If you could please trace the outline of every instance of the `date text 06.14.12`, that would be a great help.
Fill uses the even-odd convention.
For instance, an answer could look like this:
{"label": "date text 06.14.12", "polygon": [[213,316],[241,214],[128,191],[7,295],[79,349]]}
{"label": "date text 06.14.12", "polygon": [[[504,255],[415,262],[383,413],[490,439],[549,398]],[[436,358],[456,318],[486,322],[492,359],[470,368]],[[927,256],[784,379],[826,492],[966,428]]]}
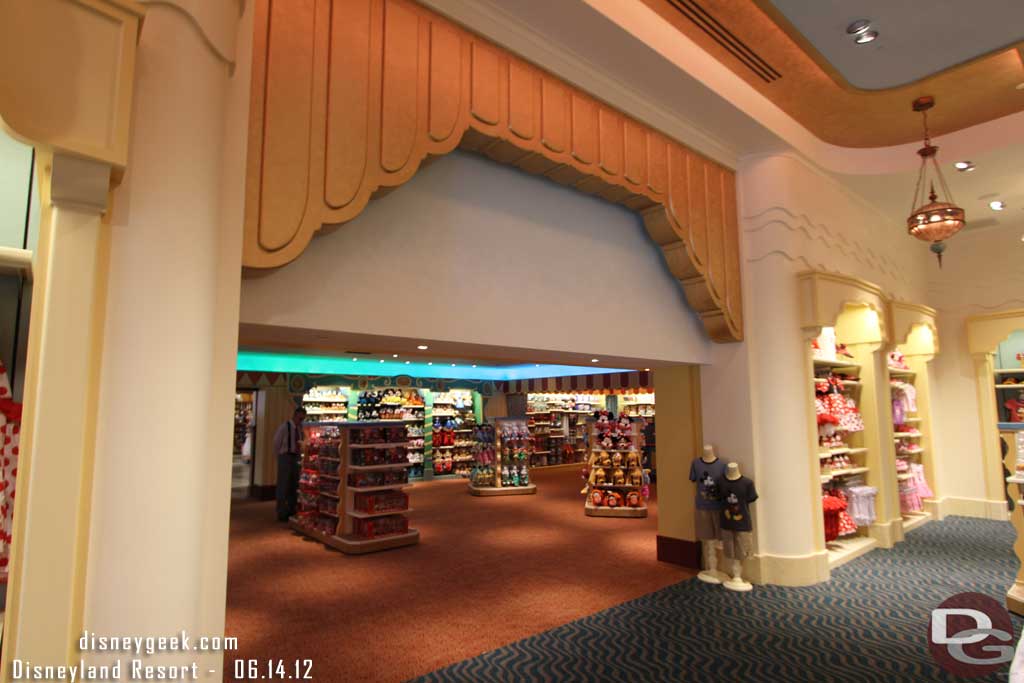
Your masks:
{"label": "date text 06.14.12", "polygon": [[313,663],[311,659],[281,660],[236,659],[233,663],[233,679],[237,681],[250,680],[276,681],[295,680],[312,680],[312,669]]}

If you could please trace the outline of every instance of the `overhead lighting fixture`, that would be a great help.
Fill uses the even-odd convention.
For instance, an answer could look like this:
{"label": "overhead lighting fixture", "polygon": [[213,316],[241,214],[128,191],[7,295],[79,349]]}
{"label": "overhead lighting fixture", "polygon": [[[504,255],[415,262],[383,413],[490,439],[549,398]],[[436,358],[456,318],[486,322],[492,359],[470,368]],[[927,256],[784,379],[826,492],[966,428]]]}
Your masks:
{"label": "overhead lighting fixture", "polygon": [[456,367],[456,365],[457,364],[453,363],[452,362],[451,367]]}
{"label": "overhead lighting fixture", "polygon": [[478,366],[475,364],[473,364],[472,367],[475,368]]}
{"label": "overhead lighting fixture", "polygon": [[[944,240],[954,236],[964,227],[966,221],[965,210],[955,204],[937,160],[938,147],[931,144],[927,123],[927,111],[934,106],[934,98],[929,95],[916,99],[912,104],[912,109],[922,114],[924,137],[924,146],[917,151],[921,159],[918,177],[912,202],[913,209],[906,221],[908,232],[914,237],[931,243],[930,250],[936,254],[941,269],[942,255],[946,247]],[[934,176],[930,181],[930,191],[928,195],[928,203],[924,203],[924,194],[928,172],[927,165],[930,159],[934,168]],[[936,178],[943,193],[943,201],[940,201],[935,189]]]}
{"label": "overhead lighting fixture", "polygon": [[358,358],[354,357],[352,359],[353,362],[357,362],[358,360]]}
{"label": "overhead lighting fixture", "polygon": [[998,200],[996,200],[989,203],[990,208],[995,211],[1000,211],[1005,210],[1006,206],[1005,202]]}
{"label": "overhead lighting fixture", "polygon": [[852,36],[856,44],[865,44],[873,41],[878,38],[879,34],[877,30],[872,30],[870,21],[865,19],[861,19],[855,21],[848,25],[846,31],[848,35]]}
{"label": "overhead lighting fixture", "polygon": [[384,359],[380,359],[379,361],[380,363],[384,363],[385,362]]}
{"label": "overhead lighting fixture", "polygon": [[394,358],[398,358],[399,356],[400,355],[396,353],[391,356]]}
{"label": "overhead lighting fixture", "polygon": [[590,360],[592,361],[590,362],[594,363],[598,363],[600,359],[594,358]]}
{"label": "overhead lighting fixture", "polygon": [[428,345],[422,344],[417,346],[417,349],[422,350],[426,350],[430,347]]}
{"label": "overhead lighting fixture", "polygon": [[869,30],[871,26],[870,21],[865,19],[860,19],[849,24],[846,30],[847,34],[852,35],[859,35]]}
{"label": "overhead lighting fixture", "polygon": [[969,172],[975,170],[975,166],[972,162],[968,161],[959,161],[954,163],[954,167],[961,172]]}
{"label": "overhead lighting fixture", "polygon": [[433,362],[428,362],[428,366],[432,366],[433,364]]}
{"label": "overhead lighting fixture", "polygon": [[407,360],[406,359],[405,364],[410,364],[410,362],[411,361]]}
{"label": "overhead lighting fixture", "polygon": [[648,368],[644,368],[645,373],[646,372],[648,372],[652,369]]}

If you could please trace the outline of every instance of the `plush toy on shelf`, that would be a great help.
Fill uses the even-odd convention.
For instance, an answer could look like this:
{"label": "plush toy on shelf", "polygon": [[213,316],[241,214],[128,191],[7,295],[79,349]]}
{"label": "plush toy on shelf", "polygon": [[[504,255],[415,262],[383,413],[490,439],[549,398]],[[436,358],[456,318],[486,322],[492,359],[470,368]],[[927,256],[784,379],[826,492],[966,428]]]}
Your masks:
{"label": "plush toy on shelf", "polygon": [[614,453],[612,456],[612,465],[615,467],[621,467],[623,463],[623,453]]}
{"label": "plush toy on shelf", "polygon": [[592,484],[598,486],[605,485],[606,481],[606,472],[604,468],[598,467],[593,470],[591,477]]}
{"label": "plush toy on shelf", "polygon": [[625,476],[624,472],[621,468],[617,468],[613,470],[612,480],[614,485],[625,485]]}
{"label": "plush toy on shelf", "polygon": [[623,498],[621,494],[617,492],[611,491],[605,495],[604,500],[605,506],[613,508],[620,507],[623,505]]}

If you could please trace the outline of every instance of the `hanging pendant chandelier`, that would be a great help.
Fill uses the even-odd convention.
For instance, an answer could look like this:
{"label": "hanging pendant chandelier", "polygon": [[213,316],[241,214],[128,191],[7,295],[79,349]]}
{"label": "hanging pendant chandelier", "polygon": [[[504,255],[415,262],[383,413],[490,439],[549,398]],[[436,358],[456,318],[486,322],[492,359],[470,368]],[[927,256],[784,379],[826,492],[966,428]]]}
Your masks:
{"label": "hanging pendant chandelier", "polygon": [[[937,158],[938,147],[931,144],[927,123],[927,110],[934,106],[934,99],[929,96],[919,98],[913,102],[913,110],[922,113],[924,134],[924,146],[916,152],[922,157],[910,215],[907,219],[908,232],[913,236],[924,241],[931,242],[930,250],[936,254],[940,268],[942,264],[942,255],[946,247],[944,241],[959,232],[965,226],[965,211],[955,204],[941,171]],[[929,180],[928,164],[929,159],[934,169],[933,177]],[[937,178],[942,194],[941,198],[936,192],[935,182]],[[928,203],[924,203],[926,186],[928,189]]]}

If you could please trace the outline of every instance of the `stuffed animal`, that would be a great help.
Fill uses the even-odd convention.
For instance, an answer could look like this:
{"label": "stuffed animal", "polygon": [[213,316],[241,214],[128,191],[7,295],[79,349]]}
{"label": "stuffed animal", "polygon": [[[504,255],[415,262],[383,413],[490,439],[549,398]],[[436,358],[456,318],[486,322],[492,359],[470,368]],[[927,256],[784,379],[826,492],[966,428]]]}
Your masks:
{"label": "stuffed animal", "polygon": [[624,472],[621,468],[617,468],[613,470],[613,484],[618,485],[625,485],[625,476]]}
{"label": "stuffed animal", "polygon": [[607,436],[602,439],[600,443],[601,448],[605,450],[611,450],[613,447],[613,440]]}
{"label": "stuffed animal", "polygon": [[632,469],[640,466],[640,455],[636,452],[631,452],[626,455],[626,468]]}
{"label": "stuffed animal", "polygon": [[603,491],[596,489],[589,494],[590,504],[595,507],[600,507],[604,505],[605,496]]}
{"label": "stuffed animal", "polygon": [[618,422],[618,428],[624,433],[629,433],[631,430],[631,423],[629,417],[625,415],[620,415]]}
{"label": "stuffed animal", "polygon": [[612,462],[614,467],[622,467],[623,457],[622,453],[615,453],[612,457]]}
{"label": "stuffed animal", "polygon": [[644,479],[643,474],[639,467],[635,467],[630,470],[628,482],[629,486],[635,486],[639,487],[643,485],[644,481],[642,480]]}
{"label": "stuffed animal", "polygon": [[610,468],[612,465],[612,461],[608,453],[602,453],[600,457],[600,465],[603,467]]}
{"label": "stuffed animal", "polygon": [[627,438],[620,438],[615,446],[619,450],[626,451],[631,448],[631,441]]}
{"label": "stuffed animal", "polygon": [[605,506],[613,508],[620,507],[623,505],[623,498],[621,494],[617,492],[611,491],[604,496],[604,502]]}
{"label": "stuffed animal", "polygon": [[605,468],[599,467],[592,470],[591,480],[593,484],[598,486],[606,484],[606,473]]}
{"label": "stuffed animal", "polygon": [[642,497],[638,491],[631,491],[626,494],[625,499],[625,504],[630,507],[640,507],[643,501]]}

